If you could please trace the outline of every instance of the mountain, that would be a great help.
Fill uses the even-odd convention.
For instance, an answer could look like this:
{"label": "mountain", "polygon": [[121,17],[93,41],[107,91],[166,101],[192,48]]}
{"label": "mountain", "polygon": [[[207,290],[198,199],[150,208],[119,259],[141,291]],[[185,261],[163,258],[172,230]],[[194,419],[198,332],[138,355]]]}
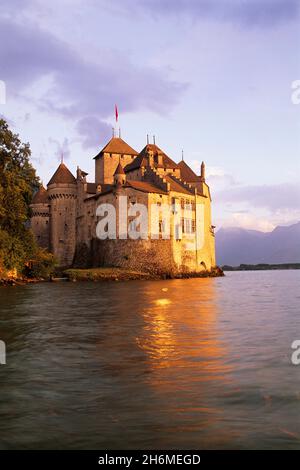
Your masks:
{"label": "mountain", "polygon": [[270,264],[293,263],[300,263],[300,222],[290,226],[278,226],[271,232],[266,233],[254,230],[250,230],[239,228],[221,228],[216,234],[216,243],[217,263],[220,265],[228,265],[237,266],[241,264],[254,264],[265,263]]}

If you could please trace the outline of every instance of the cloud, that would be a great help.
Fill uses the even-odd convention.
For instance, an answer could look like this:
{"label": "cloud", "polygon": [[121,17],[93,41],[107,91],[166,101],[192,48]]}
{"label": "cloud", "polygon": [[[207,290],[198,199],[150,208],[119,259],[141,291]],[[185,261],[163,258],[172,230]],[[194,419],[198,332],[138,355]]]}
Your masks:
{"label": "cloud", "polygon": [[[57,38],[51,33],[28,21],[21,24],[7,16],[0,18],[0,47],[1,78],[7,82],[8,93],[15,96],[31,96],[34,104],[39,106],[42,110],[74,121],[85,145],[90,146],[95,139],[96,126],[103,131],[106,127],[105,122],[112,114],[115,101],[122,112],[129,112],[146,109],[159,113],[165,113],[178,102],[187,85],[170,80],[166,71],[133,64],[126,55],[113,51],[100,51],[97,62],[88,61],[72,49],[68,44]],[[91,132],[87,126],[88,122],[92,123]]]}
{"label": "cloud", "polygon": [[237,182],[233,175],[226,173],[223,168],[219,167],[206,166],[206,178],[209,185],[216,190],[224,188],[231,187],[237,185]]}
{"label": "cloud", "polygon": [[55,148],[55,150],[54,154],[57,160],[59,161],[63,160],[67,160],[69,159],[71,154],[70,147],[70,143],[68,138],[64,138],[63,142],[59,142],[59,141],[50,137],[49,140],[48,138],[50,144],[54,144]]}
{"label": "cloud", "polygon": [[246,203],[255,208],[260,208],[269,210],[272,213],[283,211],[294,211],[300,210],[300,185],[298,184],[284,183],[286,184],[281,184],[269,185],[236,187],[222,190],[215,193],[215,199],[224,203]]}
{"label": "cloud", "polygon": [[100,120],[94,116],[89,116],[81,119],[77,122],[76,129],[79,135],[83,137],[83,143],[84,147],[88,148],[92,148],[99,147],[100,142],[107,141],[111,137],[112,133],[112,128],[106,123]]}
{"label": "cloud", "polygon": [[251,213],[245,213],[242,211],[235,212],[229,217],[224,220],[222,224],[222,228],[230,228],[235,227],[242,228],[250,230],[257,230],[265,232],[271,231],[275,228],[276,224],[269,220],[264,217]]}
{"label": "cloud", "polygon": [[119,0],[121,8],[131,9],[136,8],[142,11],[150,12],[154,17],[175,15],[180,16],[184,15],[189,16],[194,19],[210,19],[241,24],[245,26],[273,26],[283,22],[295,20],[299,13],[299,0],[247,0],[243,1],[239,0],[171,0]]}

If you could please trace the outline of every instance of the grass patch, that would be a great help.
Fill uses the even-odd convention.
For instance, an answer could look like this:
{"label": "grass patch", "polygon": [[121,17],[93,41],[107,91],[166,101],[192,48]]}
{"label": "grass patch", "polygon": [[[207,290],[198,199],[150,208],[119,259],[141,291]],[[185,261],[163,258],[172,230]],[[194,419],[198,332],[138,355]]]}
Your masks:
{"label": "grass patch", "polygon": [[91,281],[120,280],[147,279],[153,279],[154,277],[148,273],[141,272],[128,270],[123,268],[113,267],[99,267],[101,268],[79,269],[67,269],[62,274],[72,281]]}

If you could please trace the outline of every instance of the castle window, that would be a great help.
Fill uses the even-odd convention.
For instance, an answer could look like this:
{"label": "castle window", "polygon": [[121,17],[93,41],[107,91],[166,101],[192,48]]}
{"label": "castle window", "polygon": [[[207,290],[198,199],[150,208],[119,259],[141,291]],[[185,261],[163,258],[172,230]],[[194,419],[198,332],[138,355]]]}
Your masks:
{"label": "castle window", "polygon": [[183,217],[181,220],[181,225],[182,233],[185,233],[185,220]]}
{"label": "castle window", "polygon": [[175,227],[175,236],[176,240],[179,240],[179,242],[182,237],[182,235],[180,229],[180,224],[176,224]]}
{"label": "castle window", "polygon": [[192,220],[190,219],[185,219],[185,227],[186,233],[191,234],[192,232]]}

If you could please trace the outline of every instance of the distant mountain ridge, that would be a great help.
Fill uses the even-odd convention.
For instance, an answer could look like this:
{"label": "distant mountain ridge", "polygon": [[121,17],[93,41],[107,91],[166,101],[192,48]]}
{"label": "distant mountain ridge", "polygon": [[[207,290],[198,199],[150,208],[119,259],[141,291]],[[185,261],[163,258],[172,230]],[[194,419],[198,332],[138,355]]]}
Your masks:
{"label": "distant mountain ridge", "polygon": [[273,231],[268,233],[240,228],[221,228],[216,234],[216,245],[217,263],[220,265],[228,265],[237,266],[241,264],[252,264],[265,263],[269,264],[292,263],[300,263],[300,222],[289,226],[278,226]]}

